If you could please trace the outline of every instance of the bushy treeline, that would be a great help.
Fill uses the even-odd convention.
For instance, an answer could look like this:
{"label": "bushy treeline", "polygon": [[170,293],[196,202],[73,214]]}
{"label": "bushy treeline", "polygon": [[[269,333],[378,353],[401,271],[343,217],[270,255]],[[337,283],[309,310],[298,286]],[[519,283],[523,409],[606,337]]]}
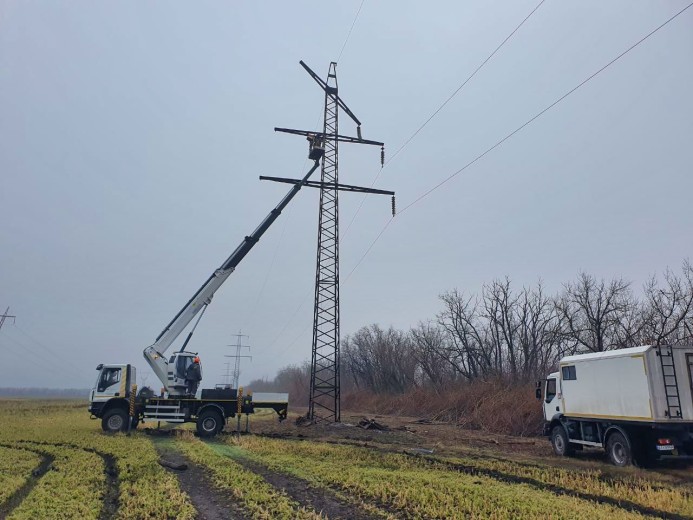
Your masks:
{"label": "bushy treeline", "polygon": [[[666,270],[659,276],[653,276],[637,292],[633,284],[620,278],[604,280],[583,272],[555,294],[548,294],[541,282],[533,286],[516,288],[508,278],[496,280],[484,285],[479,293],[473,294],[454,289],[440,295],[441,308],[435,317],[409,330],[382,327],[376,324],[367,325],[342,340],[341,369],[342,393],[348,403],[350,392],[395,396],[427,389],[439,395],[441,390],[456,388],[463,397],[466,384],[487,381],[499,382],[506,393],[514,388],[522,387],[555,369],[561,357],[575,353],[596,352],[647,344],[693,343],[693,266],[686,260],[679,271]],[[250,386],[255,389],[289,390],[301,402],[307,398],[310,368],[305,364],[282,369],[273,381],[255,381]]]}

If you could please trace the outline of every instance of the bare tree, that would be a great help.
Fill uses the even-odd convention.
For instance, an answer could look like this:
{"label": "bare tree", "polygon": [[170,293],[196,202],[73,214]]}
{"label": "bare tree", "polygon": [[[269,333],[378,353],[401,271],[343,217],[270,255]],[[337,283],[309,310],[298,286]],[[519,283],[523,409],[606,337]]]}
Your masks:
{"label": "bare tree", "polygon": [[576,282],[565,284],[563,293],[556,301],[556,308],[564,322],[564,332],[567,340],[573,340],[576,351],[581,347],[593,352],[599,352],[623,347],[623,336],[632,337],[636,335],[632,330],[624,334],[623,328],[629,321],[625,319],[637,304],[630,291],[630,283],[620,278],[614,279],[608,283],[603,280],[598,281],[592,276],[581,272]]}
{"label": "bare tree", "polygon": [[519,309],[519,346],[522,358],[521,375],[523,380],[526,381],[545,374],[556,365],[565,352],[565,345],[561,333],[562,327],[561,318],[554,304],[553,299],[545,294],[541,280],[534,289],[523,289],[518,303]]}
{"label": "bare tree", "polygon": [[668,269],[663,274],[664,281],[660,284],[658,279],[654,276],[645,284],[644,291],[646,300],[644,314],[645,329],[643,333],[644,341],[658,345],[669,343],[679,343],[693,340],[693,331],[691,325],[693,321],[693,268],[689,262],[685,260],[680,277]]}
{"label": "bare tree", "polygon": [[345,337],[342,351],[344,360],[348,365],[348,370],[356,385],[361,388],[367,388],[376,392],[398,393],[407,390],[415,384],[416,360],[412,353],[409,337],[403,332],[391,327],[387,330],[383,330],[377,324],[361,328],[354,335]]}
{"label": "bare tree", "polygon": [[505,373],[509,374],[512,379],[517,379],[518,371],[518,347],[520,323],[518,319],[518,304],[520,297],[512,294],[509,280],[506,276],[504,281],[496,280],[488,285],[484,285],[482,291],[483,311],[482,316],[487,322],[490,338],[492,342],[493,360],[493,371],[498,374]]}
{"label": "bare tree", "polygon": [[422,323],[410,331],[412,353],[417,363],[417,381],[422,386],[431,385],[434,389],[439,390],[448,384],[456,380],[456,372],[453,368],[449,358],[450,354],[447,333],[439,324],[431,322]]}
{"label": "bare tree", "polygon": [[442,294],[440,298],[444,304],[444,310],[438,314],[438,323],[446,330],[449,340],[447,347],[448,353],[447,359],[459,375],[468,380],[493,375],[494,359],[493,345],[489,337],[488,330],[480,314],[478,298],[467,297],[456,289]]}

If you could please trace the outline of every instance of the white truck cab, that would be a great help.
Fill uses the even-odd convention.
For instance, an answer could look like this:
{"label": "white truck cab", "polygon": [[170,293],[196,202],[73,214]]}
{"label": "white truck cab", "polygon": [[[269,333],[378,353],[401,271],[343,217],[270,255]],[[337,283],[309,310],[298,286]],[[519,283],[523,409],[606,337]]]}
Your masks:
{"label": "white truck cab", "polygon": [[90,393],[88,412],[93,416],[101,418],[104,430],[111,431],[121,431],[125,429],[127,416],[123,411],[128,405],[131,389],[136,382],[136,368],[129,364],[100,364],[95,368],[98,372],[95,384]]}

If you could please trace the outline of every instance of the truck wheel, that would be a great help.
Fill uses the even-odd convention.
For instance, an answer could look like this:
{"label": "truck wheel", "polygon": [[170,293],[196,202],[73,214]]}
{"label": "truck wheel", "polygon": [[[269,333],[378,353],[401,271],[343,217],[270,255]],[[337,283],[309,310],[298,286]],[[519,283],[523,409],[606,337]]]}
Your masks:
{"label": "truck wheel", "polygon": [[214,436],[222,430],[224,425],[222,416],[217,410],[204,410],[198,417],[197,422],[197,432],[200,437],[210,438]]}
{"label": "truck wheel", "polygon": [[129,418],[128,414],[123,408],[112,408],[105,412],[102,418],[102,428],[105,432],[112,433],[126,431]]}
{"label": "truck wheel", "polygon": [[631,449],[627,440],[624,435],[618,432],[614,432],[608,437],[606,448],[607,455],[610,461],[615,465],[621,467],[632,464],[632,456]]}
{"label": "truck wheel", "polygon": [[551,436],[551,441],[553,449],[556,455],[561,456],[571,456],[575,453],[573,447],[570,445],[566,431],[562,426],[558,425],[553,428]]}

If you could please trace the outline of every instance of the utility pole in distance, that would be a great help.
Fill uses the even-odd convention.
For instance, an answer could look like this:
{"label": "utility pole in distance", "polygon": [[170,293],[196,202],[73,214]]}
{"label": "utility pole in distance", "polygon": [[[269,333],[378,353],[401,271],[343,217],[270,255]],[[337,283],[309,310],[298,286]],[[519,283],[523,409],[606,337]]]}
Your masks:
{"label": "utility pole in distance", "polygon": [[[381,168],[384,162],[384,143],[362,138],[360,121],[338,95],[336,62],[330,62],[326,80],[322,79],[301,60],[301,65],[324,92],[323,132],[314,132],[285,128],[275,128],[275,131],[305,136],[311,145],[311,152],[317,142],[324,146],[320,183],[311,181],[302,185],[320,189],[320,199],[316,272],[315,283],[309,408],[307,418],[312,421],[340,422],[340,325],[339,240],[339,207],[338,192],[343,191],[391,195],[394,216],[394,192],[338,183],[338,142],[381,146]],[[339,135],[338,118],[341,109],[357,126],[356,137]],[[262,177],[261,179],[298,184],[300,180]]]}
{"label": "utility pole in distance", "polygon": [[4,313],[0,316],[0,328],[1,330],[4,323],[7,318],[12,318],[14,323],[16,316],[7,314],[9,313],[9,311],[10,307],[8,306]]}
{"label": "utility pole in distance", "polygon": [[232,374],[230,383],[232,388],[238,389],[240,373],[240,362],[241,358],[250,358],[252,361],[252,356],[248,355],[242,355],[241,353],[243,348],[247,348],[250,349],[250,345],[243,345],[243,338],[249,338],[249,336],[241,334],[241,330],[239,333],[233,336],[237,338],[236,345],[226,345],[237,349],[235,355],[226,355],[223,357],[233,358],[235,359],[233,372]]}

